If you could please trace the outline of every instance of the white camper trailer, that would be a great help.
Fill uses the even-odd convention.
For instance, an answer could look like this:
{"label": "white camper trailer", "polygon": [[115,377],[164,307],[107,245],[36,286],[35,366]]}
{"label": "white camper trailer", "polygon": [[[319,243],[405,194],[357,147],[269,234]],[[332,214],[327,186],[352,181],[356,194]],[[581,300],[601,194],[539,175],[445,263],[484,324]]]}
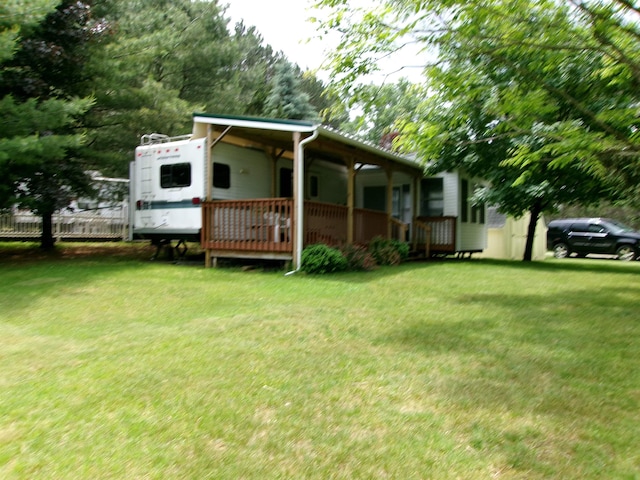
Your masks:
{"label": "white camper trailer", "polygon": [[206,157],[205,138],[191,141],[189,136],[171,138],[165,135],[151,134],[142,137],[141,145],[136,148],[135,159],[130,168],[130,192],[131,232],[134,239],[149,239],[156,243],[171,239],[199,241],[201,222],[201,214],[200,203],[205,194],[205,173]]}

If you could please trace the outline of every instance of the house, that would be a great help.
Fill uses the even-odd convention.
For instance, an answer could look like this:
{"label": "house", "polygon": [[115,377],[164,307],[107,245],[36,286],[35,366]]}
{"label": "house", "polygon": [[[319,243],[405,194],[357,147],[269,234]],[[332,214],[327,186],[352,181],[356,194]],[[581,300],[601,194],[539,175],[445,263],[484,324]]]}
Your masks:
{"label": "house", "polygon": [[215,265],[218,258],[260,258],[292,261],[298,268],[304,246],[316,243],[332,245],[365,244],[377,236],[410,242],[414,248],[430,255],[481,252],[486,246],[485,208],[471,205],[469,199],[479,181],[458,172],[448,172],[426,178],[421,165],[412,159],[362,141],[328,127],[309,122],[200,114],[194,114],[192,135],[176,139],[155,135],[147,136],[137,151],[131,170],[132,231],[135,238],[148,238],[155,242],[198,239],[206,253],[206,266]]}

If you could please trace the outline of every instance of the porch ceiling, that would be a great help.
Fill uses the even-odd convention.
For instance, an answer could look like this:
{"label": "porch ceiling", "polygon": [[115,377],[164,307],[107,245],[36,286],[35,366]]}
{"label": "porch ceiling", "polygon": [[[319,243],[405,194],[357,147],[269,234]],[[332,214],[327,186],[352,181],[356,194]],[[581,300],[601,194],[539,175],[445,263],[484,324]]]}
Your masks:
{"label": "porch ceiling", "polygon": [[246,117],[236,117],[216,116],[205,114],[194,114],[194,122],[212,125],[214,131],[220,134],[229,127],[231,128],[223,141],[243,146],[263,149],[272,147],[277,155],[284,152],[286,158],[293,158],[293,136],[296,132],[301,134],[303,139],[318,131],[318,138],[305,146],[305,154],[307,158],[321,159],[341,164],[351,159],[356,163],[372,165],[403,171],[415,175],[421,175],[424,169],[421,165],[409,158],[346,135],[324,126],[307,122],[261,119]]}

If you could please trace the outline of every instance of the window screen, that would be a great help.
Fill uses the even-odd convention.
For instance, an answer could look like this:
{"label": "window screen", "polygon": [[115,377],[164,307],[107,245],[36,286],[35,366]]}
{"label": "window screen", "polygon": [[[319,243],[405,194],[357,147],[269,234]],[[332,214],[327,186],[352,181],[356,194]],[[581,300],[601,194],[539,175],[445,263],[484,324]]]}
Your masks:
{"label": "window screen", "polygon": [[280,197],[287,198],[293,197],[293,169],[289,168],[282,167],[279,172],[280,188]]}
{"label": "window screen", "polygon": [[160,167],[161,181],[161,188],[168,188],[187,187],[191,185],[191,163],[181,163],[179,164],[173,164],[163,165]]}
{"label": "window screen", "polygon": [[319,196],[319,181],[318,176],[314,175],[310,177],[310,196],[315,198]]}
{"label": "window screen", "polygon": [[230,166],[225,164],[219,163],[214,162],[213,167],[213,186],[217,188],[228,189],[230,188]]}

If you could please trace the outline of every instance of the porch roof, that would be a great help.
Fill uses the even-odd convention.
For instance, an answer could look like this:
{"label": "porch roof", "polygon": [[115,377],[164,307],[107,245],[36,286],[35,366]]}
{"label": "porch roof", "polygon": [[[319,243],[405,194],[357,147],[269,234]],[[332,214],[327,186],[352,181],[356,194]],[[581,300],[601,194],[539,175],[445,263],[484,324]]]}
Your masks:
{"label": "porch roof", "polygon": [[307,145],[305,151],[330,160],[332,156],[337,160],[345,156],[353,157],[358,163],[382,166],[392,164],[420,174],[423,170],[423,166],[413,159],[375,145],[322,124],[305,121],[261,118],[255,117],[217,115],[204,113],[193,113],[193,123],[207,124],[224,128],[231,127],[232,135],[251,141],[289,151],[293,149],[293,139],[292,134],[297,132],[307,137],[317,133],[317,138]]}

